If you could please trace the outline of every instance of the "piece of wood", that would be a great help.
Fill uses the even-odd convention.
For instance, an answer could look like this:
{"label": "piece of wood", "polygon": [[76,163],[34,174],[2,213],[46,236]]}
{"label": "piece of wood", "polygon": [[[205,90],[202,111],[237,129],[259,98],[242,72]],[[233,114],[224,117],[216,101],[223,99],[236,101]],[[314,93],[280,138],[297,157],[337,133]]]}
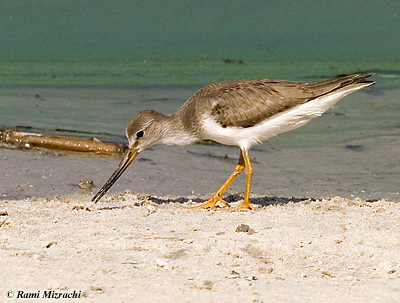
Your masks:
{"label": "piece of wood", "polygon": [[9,130],[0,130],[0,142],[3,142],[7,144],[21,148],[32,148],[36,147],[56,150],[60,150],[80,152],[86,152],[106,154],[123,153],[126,151],[127,147],[121,144],[108,143],[93,139],[84,139],[60,136],[47,136],[39,134],[22,132]]}

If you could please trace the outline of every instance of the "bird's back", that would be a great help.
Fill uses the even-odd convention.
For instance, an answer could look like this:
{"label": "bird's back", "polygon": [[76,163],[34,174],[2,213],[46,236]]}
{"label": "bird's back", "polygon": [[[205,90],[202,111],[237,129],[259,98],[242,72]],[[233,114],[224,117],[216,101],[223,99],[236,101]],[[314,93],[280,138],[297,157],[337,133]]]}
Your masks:
{"label": "bird's back", "polygon": [[[211,118],[216,124],[222,128],[251,128],[277,115],[285,112],[316,99],[325,99],[321,97],[335,94],[339,95],[342,91],[352,91],[374,83],[365,80],[373,74],[355,74],[349,76],[316,82],[307,83],[277,80],[259,79],[255,79],[232,81],[208,85],[198,90],[180,109],[181,115],[186,120],[186,125],[194,131],[202,130],[198,126],[206,120],[206,118]],[[337,102],[331,103],[324,111]]]}

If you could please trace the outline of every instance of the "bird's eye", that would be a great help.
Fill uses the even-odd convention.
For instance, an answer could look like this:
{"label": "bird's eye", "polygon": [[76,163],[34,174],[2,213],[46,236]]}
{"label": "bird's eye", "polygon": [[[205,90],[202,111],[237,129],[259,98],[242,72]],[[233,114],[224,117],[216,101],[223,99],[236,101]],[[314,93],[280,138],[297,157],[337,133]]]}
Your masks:
{"label": "bird's eye", "polygon": [[138,137],[136,138],[140,138],[143,137],[144,133],[144,131],[142,130],[138,132],[137,132],[136,136]]}

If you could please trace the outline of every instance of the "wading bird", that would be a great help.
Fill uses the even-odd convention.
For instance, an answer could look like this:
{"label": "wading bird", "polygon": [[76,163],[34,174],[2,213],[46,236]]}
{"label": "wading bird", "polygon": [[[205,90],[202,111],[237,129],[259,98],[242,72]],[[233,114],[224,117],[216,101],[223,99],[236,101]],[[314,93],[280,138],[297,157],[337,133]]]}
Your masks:
{"label": "wading bird", "polygon": [[248,154],[250,148],[255,144],[268,139],[281,133],[295,129],[307,123],[312,119],[321,115],[342,98],[351,93],[371,85],[376,82],[365,80],[374,74],[355,74],[347,76],[323,81],[307,83],[278,80],[256,79],[232,81],[208,85],[200,89],[175,113],[171,115],[164,115],[152,110],[146,110],[138,113],[127,125],[126,134],[129,141],[129,148],[125,156],[109,179],[91,200],[97,203],[121,175],[140,152],[155,144],[182,145],[190,145],[202,140],[211,140],[222,144],[239,146],[240,150],[239,160],[233,172],[219,190],[207,201],[196,207],[203,208],[215,208],[216,203],[220,202],[229,206],[221,197],[229,186],[242,171],[246,170],[246,187],[244,199],[238,209],[254,209],[249,200],[251,179],[253,171]]}

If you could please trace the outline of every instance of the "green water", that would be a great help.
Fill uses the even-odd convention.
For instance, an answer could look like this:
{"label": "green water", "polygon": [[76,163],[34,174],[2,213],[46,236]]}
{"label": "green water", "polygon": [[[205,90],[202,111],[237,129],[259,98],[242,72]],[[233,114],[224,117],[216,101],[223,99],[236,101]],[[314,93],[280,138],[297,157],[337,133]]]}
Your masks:
{"label": "green water", "polygon": [[[243,78],[272,78],[305,81],[313,81],[356,72],[376,72],[374,79],[378,84],[368,91],[375,94],[375,102],[384,102],[385,117],[396,133],[400,105],[394,92],[400,89],[400,1],[338,1],[332,2],[308,1],[158,1],[52,0],[4,0],[0,12],[0,93],[1,97],[0,127],[7,128],[33,129],[46,133],[64,131],[68,134],[90,134],[113,139],[124,137],[124,126],[134,114],[143,109],[150,108],[171,114],[203,84]],[[372,114],[375,104],[361,108],[371,110],[364,115],[365,121],[359,127],[382,123],[381,115]],[[393,91],[382,100],[378,97],[385,88]],[[349,131],[337,132],[335,143]],[[353,139],[358,134],[354,132],[344,137]],[[363,100],[352,104],[362,106]]]}
{"label": "green water", "polygon": [[[37,85],[72,85],[203,84],[241,78],[282,78],[294,80],[305,80],[363,71],[388,72],[395,74],[395,85],[399,85],[400,57],[400,2],[368,0],[323,2],[319,1],[184,1],[150,1],[60,0],[4,0],[1,5],[0,16],[0,84]],[[392,85],[391,81],[385,81],[385,85]]]}

